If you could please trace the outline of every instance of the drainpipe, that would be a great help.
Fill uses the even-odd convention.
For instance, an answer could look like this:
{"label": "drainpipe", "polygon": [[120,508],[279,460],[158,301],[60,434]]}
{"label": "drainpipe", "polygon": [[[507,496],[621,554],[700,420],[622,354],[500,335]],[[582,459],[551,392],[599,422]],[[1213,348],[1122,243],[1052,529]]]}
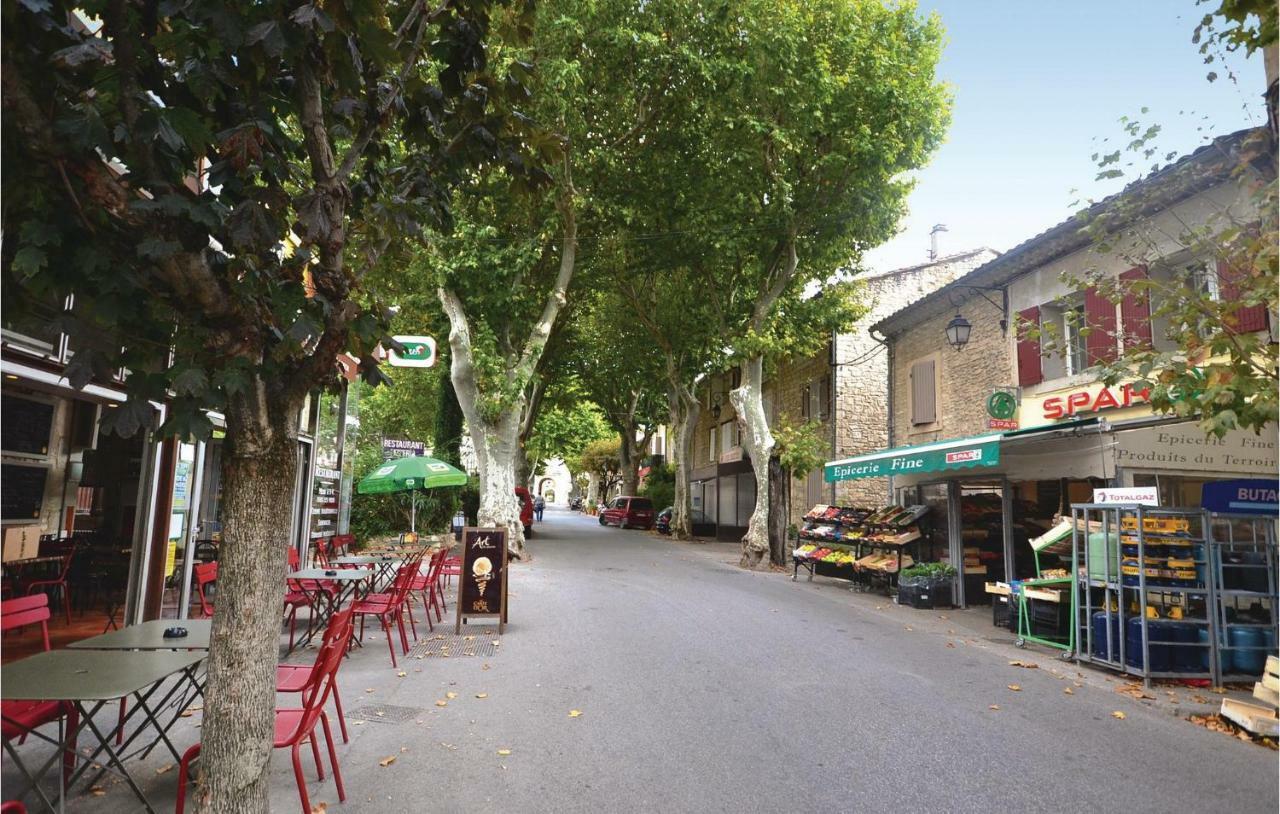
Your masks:
{"label": "drainpipe", "polygon": [[[830,426],[831,442],[831,461],[840,457],[838,449],[838,421],[836,408],[838,401],[837,395],[839,366],[838,351],[838,332],[833,330],[829,354],[829,373],[828,414]],[[830,485],[830,505],[836,505],[836,483],[834,480]]]}
{"label": "drainpipe", "polygon": [[[874,329],[869,329],[868,334],[872,339],[885,347],[887,356],[886,390],[887,418],[886,424],[887,436],[887,443],[886,448],[892,448],[895,443],[895,425],[894,418],[895,412],[894,383],[894,347],[889,337],[882,335],[877,337]],[[887,504],[892,504],[894,493],[892,474],[889,478]]]}

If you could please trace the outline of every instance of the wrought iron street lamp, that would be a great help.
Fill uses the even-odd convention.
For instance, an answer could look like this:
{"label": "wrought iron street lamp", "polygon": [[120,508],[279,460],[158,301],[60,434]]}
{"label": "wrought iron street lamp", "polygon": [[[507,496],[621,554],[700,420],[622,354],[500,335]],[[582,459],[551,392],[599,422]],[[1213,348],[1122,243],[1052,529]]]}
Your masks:
{"label": "wrought iron street lamp", "polygon": [[972,328],[970,323],[958,311],[947,325],[945,330],[948,343],[955,349],[959,351],[968,343]]}

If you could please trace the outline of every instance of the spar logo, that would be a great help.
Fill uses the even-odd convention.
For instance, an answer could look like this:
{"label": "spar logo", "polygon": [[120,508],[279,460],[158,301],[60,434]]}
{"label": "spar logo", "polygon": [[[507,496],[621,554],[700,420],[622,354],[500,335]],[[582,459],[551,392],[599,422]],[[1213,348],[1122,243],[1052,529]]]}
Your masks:
{"label": "spar logo", "polygon": [[983,454],[981,449],[966,450],[946,453],[944,461],[948,464],[959,463],[982,460]]}

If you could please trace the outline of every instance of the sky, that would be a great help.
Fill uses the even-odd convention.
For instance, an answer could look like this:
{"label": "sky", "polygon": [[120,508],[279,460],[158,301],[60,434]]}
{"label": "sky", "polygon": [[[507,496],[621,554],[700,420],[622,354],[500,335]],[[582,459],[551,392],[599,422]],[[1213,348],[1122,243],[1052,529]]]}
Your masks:
{"label": "sky", "polygon": [[[1261,58],[1230,54],[1225,63],[1235,71],[1239,83],[1232,83],[1221,66],[1207,66],[1190,37],[1205,8],[1187,0],[920,0],[921,13],[938,12],[948,35],[938,76],[950,85],[954,96],[951,126],[945,143],[918,176],[898,237],[866,254],[865,267],[877,272],[927,262],[930,227],[941,222],[949,230],[938,237],[941,255],[986,246],[1003,252],[1069,217],[1079,193],[1094,199],[1118,190],[1117,182],[1093,182],[1097,169],[1090,157],[1099,138],[1120,139],[1120,116],[1161,124],[1160,151],[1190,152],[1211,137],[1266,123],[1261,94],[1265,86]],[[1212,68],[1221,76],[1213,83],[1205,78]]]}

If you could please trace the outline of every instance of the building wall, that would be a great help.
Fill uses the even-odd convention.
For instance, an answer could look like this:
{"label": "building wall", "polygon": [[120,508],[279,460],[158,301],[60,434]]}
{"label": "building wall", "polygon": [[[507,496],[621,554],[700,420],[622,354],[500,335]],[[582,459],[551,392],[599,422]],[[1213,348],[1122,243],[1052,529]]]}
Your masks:
{"label": "building wall", "polygon": [[[994,387],[1014,385],[1013,363],[1012,326],[1007,337],[1000,329],[998,315],[990,309],[990,313],[975,311],[969,316],[973,326],[969,342],[961,351],[954,350],[946,343],[945,328],[954,314],[945,313],[912,326],[894,338],[894,368],[893,375],[895,447],[987,433],[986,401]],[[935,360],[936,421],[930,424],[911,425],[910,374],[913,363],[930,358]]]}
{"label": "building wall", "polygon": [[[833,459],[879,450],[889,446],[887,383],[888,366],[886,348],[866,331],[870,325],[997,256],[991,249],[981,249],[941,258],[937,261],[866,278],[861,281],[872,308],[851,331],[835,336],[834,345],[806,358],[786,360],[767,369],[763,396],[771,424],[784,417],[798,424],[804,419],[803,400],[806,387],[816,393],[823,378],[830,379],[829,402],[825,407],[815,404],[810,414]],[[889,499],[887,479],[868,479],[840,482],[834,486],[822,480],[821,470],[792,482],[792,522],[798,525],[811,504],[835,502],[840,505],[881,506]],[[710,428],[732,422],[735,413],[727,395],[732,381],[728,373],[710,377],[699,392],[703,407],[693,441],[694,481],[715,477],[715,465],[709,452]],[[720,416],[713,419],[711,407],[719,401]],[[946,346],[940,330],[932,344]],[[898,436],[896,444],[909,443]]]}

